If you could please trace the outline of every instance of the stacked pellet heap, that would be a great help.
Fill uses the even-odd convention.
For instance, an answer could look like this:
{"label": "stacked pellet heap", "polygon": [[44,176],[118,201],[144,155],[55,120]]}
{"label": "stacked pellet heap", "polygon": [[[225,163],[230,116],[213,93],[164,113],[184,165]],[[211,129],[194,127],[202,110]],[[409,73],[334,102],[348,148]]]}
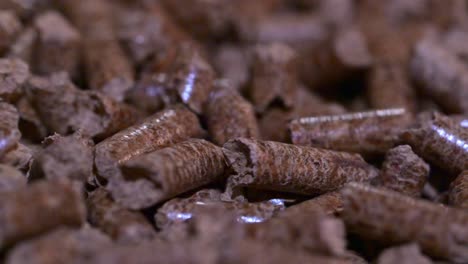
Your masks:
{"label": "stacked pellet heap", "polygon": [[419,264],[442,263],[468,263],[468,0],[40,0],[0,0],[0,264],[115,264],[336,263]]}

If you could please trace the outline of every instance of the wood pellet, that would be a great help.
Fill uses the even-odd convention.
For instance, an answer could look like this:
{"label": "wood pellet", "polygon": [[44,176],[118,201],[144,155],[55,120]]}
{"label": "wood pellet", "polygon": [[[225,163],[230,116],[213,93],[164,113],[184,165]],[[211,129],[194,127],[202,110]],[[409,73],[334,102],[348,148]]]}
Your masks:
{"label": "wood pellet", "polygon": [[0,263],[15,264],[117,264],[184,263],[197,264],[264,263],[417,264],[468,263],[468,47],[468,3],[463,0],[261,0],[0,0]]}

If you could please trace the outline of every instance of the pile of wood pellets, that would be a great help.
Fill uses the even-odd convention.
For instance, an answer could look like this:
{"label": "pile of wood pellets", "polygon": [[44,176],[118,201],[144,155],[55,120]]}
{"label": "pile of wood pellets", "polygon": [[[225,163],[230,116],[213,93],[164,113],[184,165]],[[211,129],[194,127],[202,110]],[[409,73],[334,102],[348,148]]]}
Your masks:
{"label": "pile of wood pellets", "polygon": [[13,264],[231,264],[244,263],[429,264],[468,263],[468,0],[39,0],[0,0],[0,263]]}

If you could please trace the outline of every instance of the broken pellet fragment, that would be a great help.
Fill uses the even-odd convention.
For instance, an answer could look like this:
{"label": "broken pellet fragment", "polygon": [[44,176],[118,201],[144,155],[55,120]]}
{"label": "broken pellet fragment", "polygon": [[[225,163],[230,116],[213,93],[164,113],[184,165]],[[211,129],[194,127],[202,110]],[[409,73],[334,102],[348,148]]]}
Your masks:
{"label": "broken pellet fragment", "polygon": [[4,102],[0,102],[0,158],[4,157],[6,154],[8,152],[15,148],[21,137],[21,133],[18,128],[19,115],[17,110],[14,106]]}
{"label": "broken pellet fragment", "polygon": [[78,133],[70,136],[63,136],[56,134],[47,138],[43,142],[43,148],[40,152],[36,154],[32,166],[31,179],[45,178],[49,180],[58,180],[63,179],[74,180],[85,183],[91,180],[93,175],[92,171],[93,167],[93,142],[89,139]]}
{"label": "broken pellet fragment", "polygon": [[317,47],[313,47],[306,51],[300,56],[299,69],[300,75],[304,82],[312,89],[324,89],[336,84],[354,77],[365,71],[371,66],[373,59],[368,49],[364,35],[358,30],[351,28],[339,32],[331,41],[331,44],[327,41]]}
{"label": "broken pellet fragment", "polygon": [[420,85],[424,92],[428,95],[442,107],[447,111],[455,113],[468,113],[468,89],[465,88],[468,86],[468,68],[453,54],[439,45],[434,41],[426,39],[419,42],[416,46],[411,62],[410,72],[413,79]]}
{"label": "broken pellet fragment", "polygon": [[216,190],[203,190],[198,192],[186,199],[176,198],[165,203],[158,211],[155,215],[155,221],[157,226],[162,229],[166,228],[170,225],[186,221],[196,216],[197,209],[204,207],[216,206],[224,209],[229,212],[234,212],[233,216],[238,222],[245,223],[257,223],[262,222],[272,217],[285,208],[283,202],[269,201],[255,203],[251,203],[244,201],[236,201],[236,200],[225,202],[221,200],[221,193]]}
{"label": "broken pellet fragment", "polygon": [[177,91],[181,101],[198,114],[202,113],[204,106],[208,99],[213,86],[213,83],[215,76],[214,70],[212,68],[203,56],[196,45],[189,43],[183,43],[178,46],[177,54],[169,70],[169,75],[173,86]]}
{"label": "broken pellet fragment", "polygon": [[70,263],[78,264],[81,263],[87,263],[89,258],[105,248],[110,247],[112,244],[109,238],[99,231],[87,226],[77,230],[69,228],[60,228],[40,237],[20,243],[9,252],[5,263],[10,264],[30,263],[39,264]]}
{"label": "broken pellet fragment", "polygon": [[408,197],[389,190],[375,188],[356,183],[350,183],[343,191],[344,209],[341,215],[349,230],[365,238],[378,240],[390,244],[397,244],[412,241],[416,242],[426,254],[435,257],[439,257],[459,263],[465,263],[468,259],[468,253],[467,249],[468,241],[468,213],[463,211]]}
{"label": "broken pellet fragment", "polygon": [[434,113],[428,118],[423,118],[414,128],[410,128],[402,134],[402,140],[409,144],[417,154],[429,162],[433,163],[446,170],[454,174],[458,174],[464,170],[468,169],[468,130],[459,125],[459,123],[447,116],[438,113]]}
{"label": "broken pellet fragment", "polygon": [[19,59],[11,58],[13,59],[0,59],[0,98],[8,102],[15,102],[23,93],[23,87],[30,76],[29,67],[25,62]]}
{"label": "broken pellet fragment", "polygon": [[122,163],[133,157],[143,154],[192,138],[203,137],[203,131],[199,123],[197,116],[183,106],[177,105],[170,108],[158,112],[144,120],[128,128],[121,131],[101,142],[95,148],[95,165],[99,176],[107,179],[118,176],[118,172],[117,164]]}
{"label": "broken pellet fragment", "polygon": [[451,205],[462,208],[468,209],[468,170],[465,170],[452,182],[450,186],[449,197],[449,201]]}
{"label": "broken pellet fragment", "polygon": [[1,10],[0,13],[0,52],[4,53],[3,52],[8,49],[22,29],[22,25],[21,22],[16,15],[12,12],[8,10]]}
{"label": "broken pellet fragment", "polygon": [[335,190],[349,182],[356,181],[367,181],[377,176],[378,170],[364,161],[362,157],[356,154],[352,154],[327,150],[268,141],[241,138],[228,141],[223,147],[223,151],[234,173],[228,180],[227,193],[231,192],[233,188],[245,186],[254,188],[280,191],[311,195],[324,193]]}
{"label": "broken pellet fragment", "polygon": [[191,139],[157,151],[133,158],[121,164],[121,171],[125,180],[130,182],[142,179],[149,181],[153,184],[154,190],[152,193],[148,193],[144,200],[138,195],[127,193],[114,185],[108,186],[115,200],[125,206],[134,209],[139,209],[147,207],[175,196],[213,182],[223,180],[226,167],[226,163],[221,148],[207,141],[199,139]]}
{"label": "broken pellet fragment", "polygon": [[406,145],[402,145],[392,149],[387,152],[378,180],[381,186],[408,195],[417,197],[420,196],[428,177],[430,168],[428,164],[413,152],[410,146]]}
{"label": "broken pellet fragment", "polygon": [[40,74],[51,74],[60,71],[66,71],[70,76],[75,77],[77,76],[77,67],[79,62],[80,36],[78,31],[61,15],[57,12],[49,11],[38,16],[35,20],[35,24],[38,34],[34,58],[35,66],[34,71]]}
{"label": "broken pellet fragment", "polygon": [[29,81],[28,90],[28,96],[42,121],[49,131],[58,133],[64,135],[80,130],[83,135],[99,139],[105,138],[131,125],[140,118],[140,114],[133,108],[123,103],[120,103],[104,95],[94,91],[84,91],[77,88],[71,81],[66,73],[61,72],[52,75],[47,78],[39,77],[34,77]]}
{"label": "broken pellet fragment", "polygon": [[8,165],[0,164],[0,193],[4,193],[18,190],[26,186],[27,182],[27,180],[26,176],[15,168]]}
{"label": "broken pellet fragment", "polygon": [[139,243],[144,241],[153,239],[155,236],[155,231],[148,220],[138,211],[132,211],[122,207],[113,201],[109,193],[101,188],[91,193],[87,200],[88,218],[91,224],[97,227],[113,239],[121,243]]}
{"label": "broken pellet fragment", "polygon": [[58,226],[80,226],[85,220],[86,211],[81,192],[81,190],[68,182],[48,181],[41,181],[17,190],[13,192],[1,194],[0,209],[0,224],[2,231],[0,234],[0,247],[3,248],[22,240],[31,238],[49,231]]}
{"label": "broken pellet fragment", "polygon": [[399,108],[387,109],[338,115],[310,117],[306,117],[293,120],[290,124],[291,138],[294,144],[358,153],[365,155],[374,155],[383,154],[389,149],[393,147],[400,142],[400,134],[410,123],[412,119],[410,114],[404,109]]}
{"label": "broken pellet fragment", "polygon": [[253,106],[238,93],[231,85],[228,80],[218,80],[215,84],[215,89],[211,94],[206,109],[205,114],[207,117],[208,129],[213,140],[216,144],[221,145],[230,139],[241,137],[252,138],[259,138],[259,130]]}
{"label": "broken pellet fragment", "polygon": [[293,49],[283,44],[276,43],[265,45],[260,45],[255,48],[252,69],[252,78],[250,90],[250,95],[257,111],[262,113],[273,101],[278,100],[287,107],[292,107],[297,87],[297,55]]}

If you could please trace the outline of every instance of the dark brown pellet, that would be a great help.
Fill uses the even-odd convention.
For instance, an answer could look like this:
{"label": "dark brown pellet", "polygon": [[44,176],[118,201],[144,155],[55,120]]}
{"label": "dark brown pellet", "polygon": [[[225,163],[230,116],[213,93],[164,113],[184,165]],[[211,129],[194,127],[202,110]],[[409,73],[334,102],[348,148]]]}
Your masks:
{"label": "dark brown pellet", "polygon": [[41,181],[20,189],[14,192],[2,194],[2,198],[0,204],[0,219],[2,230],[0,237],[0,247],[4,248],[24,239],[28,239],[51,230],[56,227],[61,225],[66,226],[80,226],[85,220],[86,211],[82,196],[79,189],[67,182],[47,181]]}
{"label": "dark brown pellet", "polygon": [[89,87],[94,90],[100,91],[117,101],[122,101],[127,91],[131,88],[134,83],[134,73],[129,61],[118,42],[116,34],[113,27],[112,8],[111,2],[104,0],[87,0],[79,1],[61,0],[58,1],[82,34],[83,44],[83,57],[87,82]]}
{"label": "dark brown pellet", "polygon": [[293,120],[290,124],[292,143],[299,145],[303,145],[343,151],[360,153],[367,156],[372,155],[382,154],[400,142],[399,136],[410,123],[412,119],[410,114],[404,109],[400,108],[394,109],[388,109],[339,115],[329,116],[306,117]]}
{"label": "dark brown pellet", "polygon": [[32,163],[35,152],[33,149],[23,144],[19,143],[18,143],[15,148],[6,153],[4,157],[0,159],[0,162],[14,167],[19,170],[23,171],[25,173],[29,176],[29,172],[31,164]]}
{"label": "dark brown pellet", "polygon": [[90,257],[96,254],[100,251],[112,245],[110,239],[97,230],[85,226],[78,230],[67,228],[60,228],[45,235],[31,240],[28,240],[16,246],[9,252],[5,263],[10,264],[30,263],[39,264],[71,263],[76,264],[83,263],[87,263]]}
{"label": "dark brown pellet", "polygon": [[134,157],[180,142],[192,137],[203,137],[203,131],[195,114],[191,112],[183,106],[178,105],[159,112],[135,125],[121,131],[98,144],[95,148],[95,164],[98,175],[107,179],[118,176],[117,164],[122,163]]}
{"label": "dark brown pellet", "polygon": [[396,108],[400,107],[406,109],[410,112],[414,112],[416,110],[415,97],[415,92],[412,86],[404,64],[383,61],[376,63],[370,71],[369,76],[367,96],[371,107],[375,109]]}
{"label": "dark brown pellet", "polygon": [[[343,210],[343,201],[342,196],[340,191],[335,191],[326,193],[314,198],[289,207],[285,210],[285,214],[290,215],[312,212],[320,212],[329,215],[337,214]],[[282,217],[281,213],[278,217]]]}
{"label": "dark brown pellet", "polygon": [[38,16],[35,20],[35,24],[38,34],[36,46],[34,62],[35,62],[35,72],[42,74],[51,74],[60,71],[66,71],[69,75],[73,77],[77,76],[77,68],[79,61],[79,53],[81,37],[78,31],[61,15],[57,12],[49,11]]}
{"label": "dark brown pellet", "polygon": [[468,209],[468,170],[465,170],[452,182],[450,186],[449,199],[450,204],[457,207]]}
{"label": "dark brown pellet", "polygon": [[410,146],[406,145],[402,145],[392,149],[387,152],[381,171],[379,179],[381,186],[385,187],[404,194],[417,197],[420,196],[428,177],[430,168],[428,164],[413,152]]}
{"label": "dark brown pellet", "polygon": [[1,194],[9,192],[12,192],[22,188],[26,186],[27,182],[27,180],[26,176],[15,168],[8,165],[5,165],[1,164],[0,167],[0,192]]}
{"label": "dark brown pellet", "polygon": [[465,88],[468,84],[468,68],[450,52],[434,41],[425,39],[421,41],[416,45],[414,54],[411,61],[411,77],[422,87],[423,91],[442,107],[447,111],[455,113],[468,113],[468,90]]}
{"label": "dark brown pellet", "polygon": [[85,183],[92,180],[93,176],[92,170],[93,168],[93,143],[89,138],[83,137],[80,133],[65,137],[57,134],[56,134],[47,138],[43,141],[43,150],[36,154],[32,166],[31,175],[32,179],[45,178],[49,180],[57,180],[64,179],[73,180]]}
{"label": "dark brown pellet", "polygon": [[425,256],[421,253],[418,244],[405,244],[405,245],[389,248],[382,252],[379,256],[376,263],[379,264],[432,264],[433,262],[429,258]]}
{"label": "dark brown pellet", "polygon": [[409,241],[415,241],[425,253],[431,256],[444,258],[459,263],[468,261],[468,252],[466,248],[468,241],[468,214],[463,211],[442,206],[425,201],[419,200],[390,191],[370,187],[356,183],[352,183],[343,191],[344,203],[344,209],[341,215],[349,230],[365,238],[378,240],[388,244],[392,243],[397,244]]}
{"label": "dark brown pellet", "polygon": [[285,45],[277,43],[272,44],[256,46],[254,53],[251,87],[250,95],[257,111],[262,113],[273,101],[278,100],[283,103],[286,107],[292,107],[297,87],[297,62],[296,53],[289,47]]}
{"label": "dark brown pellet", "polygon": [[284,204],[275,200],[255,203],[249,203],[245,201],[237,201],[221,202],[221,193],[216,190],[202,190],[190,197],[185,199],[176,198],[165,203],[158,211],[155,215],[155,220],[156,224],[159,228],[164,229],[171,225],[186,221],[196,216],[197,209],[204,207],[217,206],[230,212],[234,212],[234,216],[237,221],[241,223],[259,223],[271,218],[279,212],[284,209]]}
{"label": "dark brown pellet", "polygon": [[177,91],[181,101],[198,114],[202,113],[204,106],[208,99],[213,86],[215,75],[214,71],[205,59],[197,47],[190,43],[183,43],[178,46],[177,54],[169,70],[169,74],[172,85]]}
{"label": "dark brown pellet", "polygon": [[8,102],[15,102],[23,93],[23,87],[30,76],[29,67],[26,63],[19,59],[0,59],[0,98]]}
{"label": "dark brown pellet", "polygon": [[218,145],[222,145],[230,139],[241,137],[250,138],[258,138],[260,134],[253,106],[238,93],[232,86],[228,80],[219,80],[215,82],[215,89],[211,94],[206,109],[205,114],[207,118],[208,128],[213,141]]}
{"label": "dark brown pellet", "polygon": [[223,147],[224,153],[234,171],[233,175],[229,177],[227,191],[228,195],[232,188],[245,186],[249,187],[311,195],[324,193],[338,189],[349,181],[367,181],[377,176],[378,170],[365,162],[359,155],[280,143],[242,138],[228,141]]}
{"label": "dark brown pellet", "polygon": [[91,193],[87,200],[88,216],[90,223],[98,228],[120,243],[139,243],[144,241],[153,239],[155,236],[155,230],[140,212],[136,211],[132,211],[124,208],[115,203],[105,189],[100,188]]}
{"label": "dark brown pellet", "polygon": [[6,57],[13,58],[17,58],[22,60],[30,65],[32,64],[34,47],[35,41],[37,38],[37,32],[33,26],[24,29],[18,36],[9,48],[8,53],[7,51]]}
{"label": "dark brown pellet", "polygon": [[301,77],[310,88],[322,90],[360,74],[371,66],[373,59],[368,49],[364,35],[358,30],[351,28],[340,31],[330,43],[327,41],[317,47],[311,48],[300,56],[299,70]]}
{"label": "dark brown pellet", "polygon": [[21,21],[16,16],[13,12],[6,10],[0,10],[0,53],[6,51],[21,31],[22,27]]}
{"label": "dark brown pellet", "polygon": [[402,135],[402,139],[412,147],[417,154],[426,160],[439,166],[454,174],[457,174],[464,170],[468,169],[468,130],[462,127],[456,122],[448,117],[438,113],[434,113],[428,120],[423,120],[420,125],[407,131]]}
{"label": "dark brown pellet", "polygon": [[129,192],[117,184],[111,184],[107,187],[110,189],[115,200],[126,207],[134,209],[141,209],[210,183],[219,181],[223,179],[226,165],[221,148],[216,146],[209,142],[199,139],[192,139],[157,151],[133,158],[121,164],[121,169],[123,177],[129,182],[141,180],[145,180],[151,182],[153,186],[153,192],[137,195]]}
{"label": "dark brown pellet", "polygon": [[21,133],[18,128],[19,115],[17,110],[14,106],[4,102],[0,102],[0,143],[1,141],[0,148],[0,158],[3,158],[7,153],[15,148],[21,137]]}
{"label": "dark brown pellet", "polygon": [[50,132],[56,132],[63,135],[80,130],[84,135],[100,139],[105,138],[110,135],[133,124],[140,118],[140,114],[132,108],[126,104],[117,102],[110,98],[97,92],[91,91],[83,91],[77,88],[70,80],[66,73],[61,72],[52,75],[48,78],[34,77],[29,81],[28,90],[29,97],[43,123],[47,127]]}

